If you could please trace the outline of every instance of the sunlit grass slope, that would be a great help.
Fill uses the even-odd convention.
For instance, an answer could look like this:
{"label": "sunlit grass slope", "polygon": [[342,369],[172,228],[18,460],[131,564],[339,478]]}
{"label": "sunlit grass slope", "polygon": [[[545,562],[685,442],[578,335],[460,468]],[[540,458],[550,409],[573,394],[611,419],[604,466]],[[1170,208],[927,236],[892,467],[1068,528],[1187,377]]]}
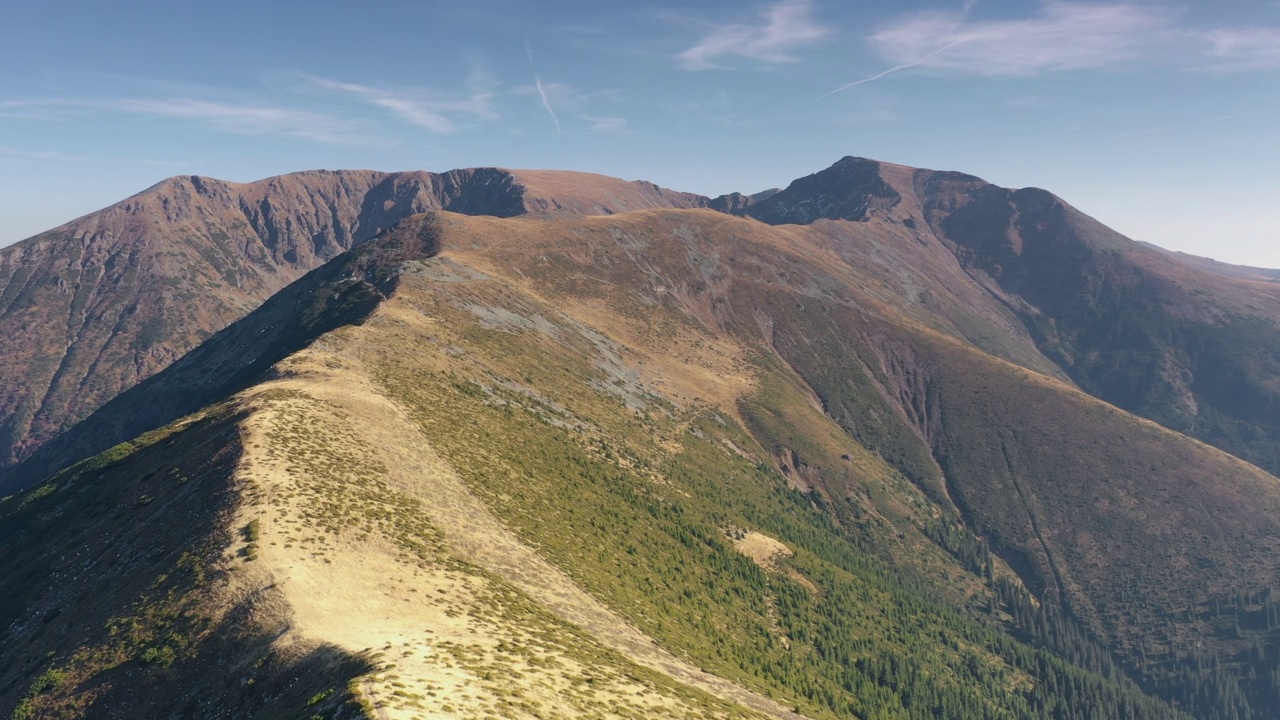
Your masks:
{"label": "sunlit grass slope", "polygon": [[[1151,692],[1166,692],[1154,629],[1179,595],[1156,590],[1180,582],[1201,546],[1221,568],[1179,591],[1209,596],[1273,569],[1265,552],[1242,552],[1239,544],[1267,533],[1274,489],[1258,470],[1087,397],[1061,381],[1007,361],[1026,346],[975,343],[950,319],[932,320],[811,228],[774,228],[705,211],[648,211],[611,217],[490,219],[441,214],[413,221],[414,244],[388,234],[298,293],[298,319],[283,304],[227,332],[231,340],[305,324],[337,287],[362,288],[358,323],[309,337],[258,379],[235,384],[234,344],[206,350],[231,376],[181,363],[154,383],[173,395],[213,378],[238,391],[191,419],[70,469],[1,504],[0,540],[25,554],[0,569],[7,592],[0,641],[17,649],[0,664],[0,710],[67,717],[83,707],[124,715],[214,698],[241,713],[277,716],[495,717],[1142,718],[1190,718]],[[86,541],[124,573],[105,595],[93,590],[113,573],[86,574],[76,553]],[[1177,638],[1217,642],[1217,622],[1193,607]],[[1243,518],[1251,535],[1208,538],[1212,518]],[[157,544],[155,551],[127,542],[133,535]]]}

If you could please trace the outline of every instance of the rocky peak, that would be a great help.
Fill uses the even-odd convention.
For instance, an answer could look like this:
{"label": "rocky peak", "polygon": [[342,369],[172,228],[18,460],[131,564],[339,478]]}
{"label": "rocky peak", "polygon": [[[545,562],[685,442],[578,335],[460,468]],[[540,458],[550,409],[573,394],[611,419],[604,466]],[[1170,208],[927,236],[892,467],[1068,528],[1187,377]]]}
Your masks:
{"label": "rocky peak", "polygon": [[770,224],[809,224],[819,219],[866,221],[873,210],[893,208],[902,198],[880,175],[880,162],[863,158],[845,157],[827,169],[794,181],[785,189],[747,208],[745,214]]}

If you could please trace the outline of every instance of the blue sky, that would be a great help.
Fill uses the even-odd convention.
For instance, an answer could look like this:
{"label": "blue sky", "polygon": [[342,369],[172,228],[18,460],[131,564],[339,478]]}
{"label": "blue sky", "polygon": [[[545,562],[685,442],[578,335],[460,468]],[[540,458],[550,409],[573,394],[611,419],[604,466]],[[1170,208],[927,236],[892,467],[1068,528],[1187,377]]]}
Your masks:
{"label": "blue sky", "polygon": [[1135,239],[1235,262],[1280,267],[1280,1],[1222,2],[838,2],[831,0],[705,2],[697,4],[484,1],[355,3],[318,0],[306,4],[228,0],[215,3],[6,0],[0,8],[0,244],[7,244],[123,198],[173,174],[198,174],[239,181],[311,168],[444,169],[484,165],[593,171],[711,195],[776,187],[852,154],[923,167],[964,170],[1002,185],[1045,187]]}

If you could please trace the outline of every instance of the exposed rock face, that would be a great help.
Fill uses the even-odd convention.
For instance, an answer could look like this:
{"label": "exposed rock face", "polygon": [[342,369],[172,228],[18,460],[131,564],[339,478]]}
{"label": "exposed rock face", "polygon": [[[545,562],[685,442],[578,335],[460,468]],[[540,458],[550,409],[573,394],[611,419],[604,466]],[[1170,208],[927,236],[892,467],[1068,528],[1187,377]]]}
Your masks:
{"label": "exposed rock face", "polygon": [[898,203],[900,196],[881,176],[880,163],[863,158],[845,157],[830,168],[794,181],[785,189],[747,208],[745,214],[770,224],[809,224],[819,219],[849,220],[858,221],[866,220],[872,210],[892,207]]}

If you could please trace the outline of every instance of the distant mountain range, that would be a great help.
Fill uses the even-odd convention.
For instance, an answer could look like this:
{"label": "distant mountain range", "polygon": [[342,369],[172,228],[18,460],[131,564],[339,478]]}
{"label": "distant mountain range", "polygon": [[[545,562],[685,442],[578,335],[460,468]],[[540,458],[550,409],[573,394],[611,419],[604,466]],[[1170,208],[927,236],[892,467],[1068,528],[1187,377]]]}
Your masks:
{"label": "distant mountain range", "polygon": [[700,717],[1273,718],[1280,702],[1280,482],[1280,272],[1218,264],[1127,240],[1043,189],[1002,189],[975,177],[848,157],[781,190],[707,198],[642,183],[572,172],[477,169],[445,173],[303,172],[245,185],[182,176],[0,252],[0,450],[0,546],[18,549],[0,562],[0,646],[0,707],[29,716],[203,714],[216,705],[232,715]]}

